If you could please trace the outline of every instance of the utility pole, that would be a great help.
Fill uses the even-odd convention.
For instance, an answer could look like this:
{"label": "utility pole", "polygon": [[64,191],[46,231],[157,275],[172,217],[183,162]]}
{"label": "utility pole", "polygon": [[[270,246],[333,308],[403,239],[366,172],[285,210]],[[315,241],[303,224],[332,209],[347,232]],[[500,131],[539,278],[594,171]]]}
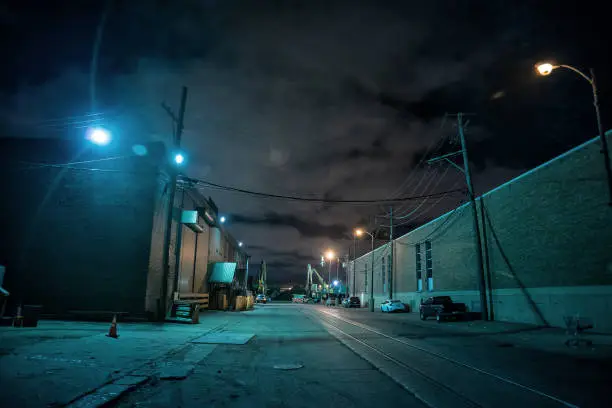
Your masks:
{"label": "utility pole", "polygon": [[352,283],[353,289],[353,296],[356,296],[356,245],[356,237],[354,233],[353,236],[353,260],[352,265],[353,279]]}
{"label": "utility pole", "polygon": [[478,279],[480,295],[481,310],[482,320],[488,320],[488,309],[486,291],[485,277],[482,246],[482,241],[479,227],[478,214],[473,186],[471,178],[471,174],[469,164],[468,153],[465,138],[463,124],[463,113],[457,113],[457,124],[462,150],[465,177],[472,209],[473,217],[473,228],[477,253]]}
{"label": "utility pole", "polygon": [[339,274],[340,262],[340,258],[337,259],[336,276],[336,282],[339,278]]}
{"label": "utility pole", "polygon": [[389,214],[390,220],[390,234],[389,238],[390,246],[390,259],[388,263],[389,271],[389,289],[388,291],[389,295],[389,299],[393,299],[393,281],[394,259],[394,252],[393,229],[393,208],[391,205]]}
{"label": "utility pole", "polygon": [[[168,282],[170,275],[170,243],[172,235],[172,224],[174,216],[174,206],[178,173],[178,169],[174,166],[170,166],[170,178],[169,185],[168,204],[162,261],[164,270],[164,279],[162,283],[162,309],[160,319],[164,320],[169,308],[168,299]],[[173,147],[178,150],[180,149],[181,139],[184,126],[184,118],[187,96],[187,87],[183,86],[178,118],[176,117],[170,108],[163,103],[162,106],[171,117],[176,128],[173,138]],[[177,260],[175,264],[176,269],[175,274],[178,274],[178,269],[180,266],[180,248],[179,244],[181,231],[180,224],[177,224],[177,244],[175,250]],[[173,287],[176,291],[177,285],[177,277],[175,276]]]}
{"label": "utility pole", "polygon": [[[481,315],[483,320],[489,320],[486,289],[483,252],[482,247],[482,242],[479,225],[475,196],[472,182],[466,143],[464,132],[463,113],[457,113],[457,122],[458,134],[461,145],[461,150],[434,158],[427,161],[430,164],[437,161],[444,160],[465,174],[467,188],[472,209],[473,221],[473,231],[477,255],[477,265],[478,281],[481,309]],[[463,163],[463,168],[454,163],[449,158],[460,154],[462,155]]]}

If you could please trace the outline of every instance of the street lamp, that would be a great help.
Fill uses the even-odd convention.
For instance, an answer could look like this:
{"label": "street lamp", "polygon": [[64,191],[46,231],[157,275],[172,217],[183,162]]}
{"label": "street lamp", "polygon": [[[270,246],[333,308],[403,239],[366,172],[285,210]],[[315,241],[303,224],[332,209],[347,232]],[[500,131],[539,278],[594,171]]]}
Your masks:
{"label": "street lamp", "polygon": [[328,283],[331,282],[331,274],[332,262],[335,257],[335,253],[331,250],[329,250],[325,253],[325,257],[328,259],[329,263],[328,274]]}
{"label": "street lamp", "polygon": [[[354,232],[355,236],[359,237],[365,234],[369,235],[371,239],[371,265],[370,294],[370,298],[369,305],[370,312],[374,312],[374,294],[373,290],[374,284],[374,240],[375,238],[373,234],[364,230],[360,228],[356,228]],[[355,263],[354,266],[355,268]]]}
{"label": "street lamp", "polygon": [[179,165],[183,164],[185,160],[185,156],[181,153],[178,153],[174,155],[174,160],[177,165]]}
{"label": "street lamp", "polygon": [[87,131],[86,138],[91,142],[96,145],[103,146],[107,145],[111,142],[112,138],[110,132],[103,128],[92,128]]}
{"label": "street lamp", "polygon": [[545,62],[536,64],[535,68],[539,75],[546,76],[550,75],[556,68],[565,68],[574,72],[579,75],[591,85],[593,97],[593,103],[595,110],[597,123],[604,159],[604,163],[607,176],[609,196],[609,205],[612,206],[612,167],[611,167],[607,141],[603,128],[600,111],[598,97],[598,91],[594,71],[591,67],[590,72],[590,77],[574,67],[562,64],[556,65],[549,62]]}
{"label": "street lamp", "polygon": [[223,224],[224,222],[225,224],[226,218],[225,216],[221,216],[220,218],[220,222]]}
{"label": "street lamp", "polygon": [[243,242],[238,242],[238,246],[241,247],[243,246]]}

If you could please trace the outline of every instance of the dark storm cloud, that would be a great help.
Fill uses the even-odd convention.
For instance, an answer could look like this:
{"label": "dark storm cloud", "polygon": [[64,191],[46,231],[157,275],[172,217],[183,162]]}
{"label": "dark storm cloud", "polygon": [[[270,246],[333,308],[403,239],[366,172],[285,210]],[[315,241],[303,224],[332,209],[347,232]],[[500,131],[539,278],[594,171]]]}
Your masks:
{"label": "dark storm cloud", "polygon": [[272,247],[263,246],[259,245],[249,245],[249,250],[253,250],[263,252],[273,257],[277,258],[290,259],[297,262],[311,262],[316,259],[311,255],[302,255],[299,251],[293,250],[289,250],[285,251],[276,249]]}
{"label": "dark storm cloud", "polygon": [[303,237],[328,237],[334,239],[344,239],[348,234],[346,226],[341,224],[325,225],[318,222],[301,219],[291,214],[281,214],[273,212],[268,212],[260,216],[251,216],[238,214],[233,216],[233,222],[237,224],[258,225],[268,227],[288,227],[293,228],[299,232]]}
{"label": "dark storm cloud", "polygon": [[[150,139],[168,141],[172,129],[160,105],[163,100],[176,109],[181,85],[190,87],[182,147],[190,153],[187,174],[218,183],[273,193],[332,198],[370,199],[395,195],[407,196],[431,192],[425,188],[431,177],[440,178],[443,172],[429,173],[426,166],[416,166],[441,136],[456,133],[450,121],[442,128],[443,114],[464,111],[477,113],[467,133],[477,190],[490,188],[595,134],[590,95],[584,83],[560,74],[544,79],[532,75],[534,60],[554,56],[569,62],[591,63],[602,73],[611,71],[601,64],[605,47],[583,47],[606,37],[607,22],[592,23],[593,14],[584,13],[582,26],[570,22],[576,12],[558,2],[553,8],[528,1],[511,2],[496,0],[470,5],[445,1],[404,2],[313,0],[303,2],[183,0],[175,3],[143,0],[103,2],[95,9],[79,1],[58,0],[21,14],[10,10],[13,33],[0,39],[21,52],[1,78],[10,87],[4,88],[0,100],[1,118],[19,135],[62,135],[55,127],[37,125],[45,120],[78,116],[89,112],[91,46],[104,3],[112,4],[100,50],[97,83],[98,106],[104,120],[117,128],[117,140]],[[292,265],[308,263],[309,254],[316,259],[324,248],[344,249],[352,245],[351,229],[383,211],[378,206],[363,208],[264,201],[215,190],[209,191],[223,212],[232,214],[233,225],[227,227],[260,258],[281,263],[274,268],[282,277],[300,273]],[[402,228],[411,228],[457,204],[451,199],[407,203],[404,211],[418,211]],[[437,189],[450,189],[461,176],[450,171]],[[606,76],[602,75],[602,102],[606,93]]]}

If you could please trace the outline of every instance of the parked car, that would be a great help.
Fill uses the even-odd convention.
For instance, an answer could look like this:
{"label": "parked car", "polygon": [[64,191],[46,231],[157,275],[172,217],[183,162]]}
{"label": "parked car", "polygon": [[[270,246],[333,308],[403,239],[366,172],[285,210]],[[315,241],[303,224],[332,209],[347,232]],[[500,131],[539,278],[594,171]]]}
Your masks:
{"label": "parked car", "polygon": [[268,298],[264,295],[262,294],[258,294],[255,299],[255,303],[261,303],[266,304],[268,302]]}
{"label": "parked car", "polygon": [[425,299],[421,299],[421,303],[419,307],[419,313],[421,320],[425,320],[429,317],[436,317],[439,322],[443,316],[457,315],[465,313],[467,309],[465,303],[457,303],[453,302],[450,296],[436,296]]}
{"label": "parked car", "polygon": [[386,300],[380,305],[381,311],[382,312],[392,313],[393,312],[403,312],[407,311],[407,308],[405,304],[404,304],[399,300]]}
{"label": "parked car", "polygon": [[305,295],[299,295],[295,294],[297,295],[292,295],[292,302],[295,303],[306,303],[308,299],[307,299]]}
{"label": "parked car", "polygon": [[360,300],[359,297],[348,297],[343,300],[342,304],[345,308],[349,308],[353,307],[360,308],[361,306]]}

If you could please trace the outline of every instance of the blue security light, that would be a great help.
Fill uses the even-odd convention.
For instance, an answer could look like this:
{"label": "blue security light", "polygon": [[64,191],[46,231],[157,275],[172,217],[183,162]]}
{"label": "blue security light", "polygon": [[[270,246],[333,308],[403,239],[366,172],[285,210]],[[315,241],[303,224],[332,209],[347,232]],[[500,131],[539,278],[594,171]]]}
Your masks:
{"label": "blue security light", "polygon": [[101,128],[92,128],[87,131],[86,138],[91,142],[96,145],[103,146],[107,145],[111,142],[112,138],[110,133],[108,130]]}
{"label": "blue security light", "polygon": [[182,153],[178,153],[174,155],[174,160],[177,165],[180,165],[184,163],[185,159],[184,155]]}
{"label": "blue security light", "polygon": [[338,286],[339,282],[338,280],[334,280],[333,283],[334,286]]}
{"label": "blue security light", "polygon": [[241,243],[240,241],[238,244],[239,247],[242,247],[243,245],[242,241]]}
{"label": "blue security light", "polygon": [[226,218],[225,216],[221,216],[220,218],[220,222],[223,223],[225,223],[226,219]]}

